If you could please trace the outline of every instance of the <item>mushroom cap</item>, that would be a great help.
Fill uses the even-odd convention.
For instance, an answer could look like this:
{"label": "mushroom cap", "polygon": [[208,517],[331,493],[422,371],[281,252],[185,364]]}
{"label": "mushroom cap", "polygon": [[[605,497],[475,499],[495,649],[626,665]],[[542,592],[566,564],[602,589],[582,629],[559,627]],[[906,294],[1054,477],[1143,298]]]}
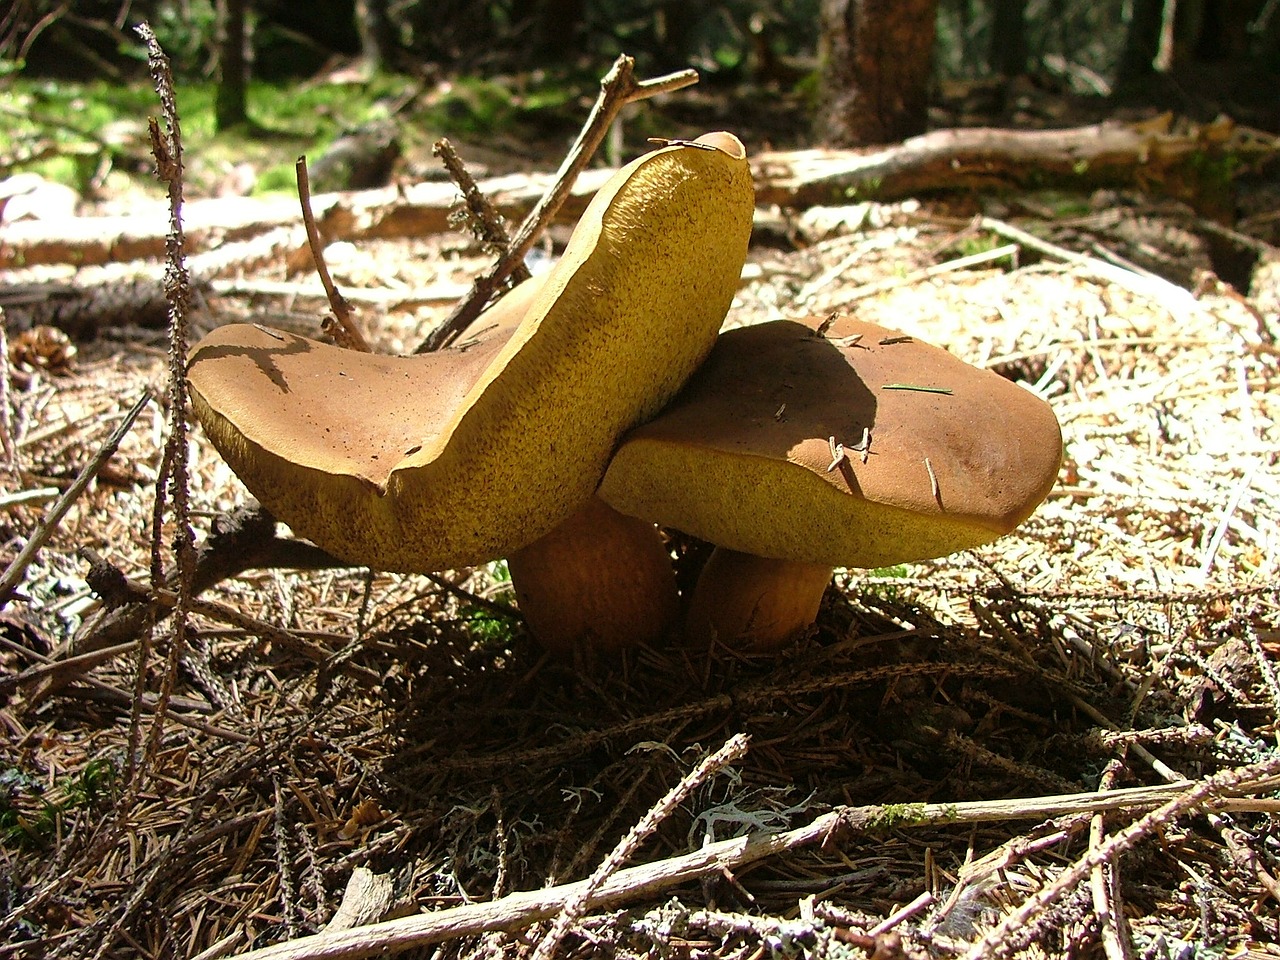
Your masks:
{"label": "mushroom cap", "polygon": [[[621,512],[649,519],[739,552],[776,559],[837,566],[873,567],[936,557],[994,540],[1026,519],[1053,487],[1062,458],[1061,431],[1050,406],[1034,394],[994,373],[970,366],[939,348],[882,327],[849,319],[839,321],[823,336],[816,332],[823,319],[815,317],[800,321],[774,321],[723,333],[707,361],[668,409],[627,435],[607,470],[598,495]],[[857,449],[865,433],[870,445],[865,455]]]}
{"label": "mushroom cap", "polygon": [[188,370],[194,410],[216,448],[253,494],[294,531],[349,562],[396,570],[423,571],[482,562],[509,553],[543,535],[593,493],[619,437],[631,426],[653,415],[674,395],[709,352],[737,286],[748,243],[754,206],[752,181],[742,144],[729,133],[702,138],[711,149],[674,145],[647,154],[620,170],[594,197],[573,233],[563,257],[541,281],[516,329],[466,349],[403,358],[354,352],[248,323],[214,330],[192,350]]}

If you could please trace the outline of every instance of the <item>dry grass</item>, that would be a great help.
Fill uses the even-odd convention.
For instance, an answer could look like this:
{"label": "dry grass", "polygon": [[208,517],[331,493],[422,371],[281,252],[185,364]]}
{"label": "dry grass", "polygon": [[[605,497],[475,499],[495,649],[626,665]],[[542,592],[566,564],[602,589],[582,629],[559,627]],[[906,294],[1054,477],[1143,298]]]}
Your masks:
{"label": "dry grass", "polygon": [[[972,269],[858,298],[858,287],[951,257],[962,223],[913,206],[869,209],[870,222],[791,251],[757,249],[732,322],[825,311],[856,300],[858,313],[1027,380],[1051,399],[1063,426],[1068,461],[1049,501],[1016,533],[982,550],[910,568],[838,575],[813,636],[774,660],[670,649],[633,651],[621,661],[571,665],[541,657],[518,624],[483,601],[510,601],[492,570],[454,571],[437,580],[349,571],[245,573],[211,590],[182,650],[162,613],[151,631],[111,637],[108,654],[75,661],[103,608],[86,587],[85,547],[145,582],[154,484],[165,436],[164,412],[153,404],[38,558],[0,625],[2,843],[0,957],[219,957],[322,930],[357,866],[392,878],[395,903],[430,912],[584,878],[702,758],[738,733],[750,737],[750,751],[726,773],[698,777],[631,860],[657,863],[751,830],[798,829],[843,806],[884,808],[812,842],[585,913],[562,940],[558,954],[676,957],[1022,955],[1154,956],[1280,955],[1280,848],[1270,827],[1272,780],[1243,787],[1265,797],[1220,809],[1204,799],[1140,822],[1143,806],[1091,816],[1087,796],[1076,812],[1023,819],[1034,797],[1215,777],[1274,761],[1280,700],[1280,545],[1277,318],[1225,293],[1177,296],[1163,286],[1136,290],[1085,265]],[[16,371],[9,398],[14,457],[5,474],[1,518],[9,556],[41,520],[43,505],[8,500],[15,491],[66,485],[144,388],[164,395],[165,350],[142,330],[84,345],[65,373]],[[431,282],[479,264],[478,253],[454,242],[350,251],[334,270],[342,285]],[[197,431],[191,450],[191,503],[199,533],[246,495]],[[514,955],[531,949],[550,927],[542,922],[444,940],[437,956]],[[382,343],[412,344],[445,308],[365,319]],[[973,820],[938,822],[913,805],[1015,800]],[[283,305],[228,299],[211,305],[196,325],[244,312],[274,323]],[[1057,880],[1059,895],[1025,918],[1017,907]],[[152,708],[172,688],[164,716]]]}

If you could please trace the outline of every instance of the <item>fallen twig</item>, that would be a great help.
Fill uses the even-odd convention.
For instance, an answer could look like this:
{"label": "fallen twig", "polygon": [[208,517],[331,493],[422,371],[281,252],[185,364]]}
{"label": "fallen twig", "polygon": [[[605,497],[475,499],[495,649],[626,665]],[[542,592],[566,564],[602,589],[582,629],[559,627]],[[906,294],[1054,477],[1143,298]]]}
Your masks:
{"label": "fallen twig", "polygon": [[0,451],[4,452],[5,468],[12,473],[17,473],[18,467],[17,450],[12,433],[12,426],[10,390],[11,372],[9,360],[7,333],[8,319],[2,306],[0,306]]}
{"label": "fallen twig", "polygon": [[36,505],[56,499],[60,492],[57,487],[43,487],[34,489],[22,490],[0,495],[0,510],[7,510],[15,507]]}
{"label": "fallen twig", "polygon": [[329,932],[354,928],[381,920],[393,907],[395,894],[393,878],[387,873],[377,873],[365,866],[356,866],[349,877],[340,905],[324,929]]}
{"label": "fallen twig", "polygon": [[601,82],[602,89],[583,129],[557,173],[555,182],[522,223],[506,252],[489,271],[477,279],[470,294],[462,300],[448,318],[429,335],[416,352],[430,352],[448,345],[475,319],[525,256],[568,196],[576,177],[590,160],[619,111],[628,103],[682,88],[698,81],[694,70],[686,70],[638,83],[633,76],[634,60],[622,54]]}
{"label": "fallen twig", "polygon": [[[1090,872],[1090,889],[1094,911],[1107,960],[1132,960],[1134,953],[1127,922],[1123,910],[1119,877],[1119,865],[1113,862],[1096,864]],[[1104,842],[1106,826],[1104,813],[1095,813],[1090,822],[1090,848],[1095,849]],[[1100,783],[1103,789],[1110,789],[1124,765],[1116,758],[1109,763],[1102,776]]]}
{"label": "fallen twig", "polygon": [[[1280,759],[1264,765],[1243,768],[1194,784],[1162,785],[1109,792],[1008,800],[840,808],[794,830],[760,833],[711,843],[691,853],[621,870],[603,882],[586,904],[599,908],[642,899],[679,884],[728,869],[740,867],[789,850],[829,841],[844,831],[867,831],[890,827],[901,829],[917,826],[987,822],[1015,819],[1036,820],[1103,810],[1145,809],[1173,798],[1182,810],[1212,801],[1219,810],[1280,810],[1280,801],[1245,797],[1231,800],[1227,793],[1245,794],[1273,790],[1280,782]],[[580,896],[590,881],[583,881],[514,894],[488,903],[474,903],[349,930],[318,934],[240,954],[241,960],[336,960],[388,954],[485,932],[520,929],[556,915],[569,901]]]}
{"label": "fallen twig", "polygon": [[1262,779],[1273,779],[1280,771],[1280,755],[1257,764],[1225,771],[1193,784],[1184,783],[1176,796],[1123,829],[1089,851],[986,933],[966,954],[966,960],[981,960],[1005,956],[1017,949],[1021,942],[1017,935],[1033,918],[1074,889],[1096,866],[1111,862],[1157,828],[1187,813],[1210,805],[1222,809],[1217,801],[1225,793],[1234,791],[1245,783]]}
{"label": "fallen twig", "polygon": [[746,754],[748,739],[745,735],[737,734],[729,739],[719,750],[707,757],[685,776],[627,833],[575,894],[565,901],[548,932],[539,943],[532,960],[550,960],[572,923],[581,916],[594,894],[621,866],[694,789],[703,784],[720,770]]}
{"label": "fallen twig", "polygon": [[30,563],[55,530],[72,505],[115,452],[139,415],[152,398],[150,392],[145,392],[82,470],[71,485],[53,506],[19,553],[9,564],[0,580],[0,610],[7,604]]}
{"label": "fallen twig", "polygon": [[[175,607],[175,627],[166,667],[162,674],[154,722],[138,767],[142,701],[149,669],[150,631],[143,632],[134,689],[135,705],[130,717],[128,758],[123,779],[128,786],[118,808],[122,819],[139,787],[138,772],[150,767],[163,734],[168,699],[173,695],[180,655],[186,650],[195,558],[195,538],[189,515],[189,473],[187,433],[187,311],[192,299],[191,279],[185,261],[186,244],[182,223],[184,165],[180,121],[169,61],[148,23],[139,24],[137,32],[147,46],[149,71],[161,104],[165,130],[154,116],[149,119],[151,150],[156,162],[156,176],[167,186],[169,225],[165,245],[164,291],[168,305],[168,428],[155,487],[155,500],[152,513],[150,578],[153,586],[161,586],[166,580],[163,545],[167,501],[172,500],[172,543],[178,601]],[[107,950],[106,944],[99,947],[99,955]]]}
{"label": "fallen twig", "polygon": [[350,305],[333,282],[323,255],[323,245],[311,206],[311,196],[305,156],[300,156],[296,162],[297,188],[313,262],[324,289],[333,315],[325,318],[324,329],[340,347],[364,352],[371,352],[370,346],[354,322]]}
{"label": "fallen twig", "polygon": [[[860,286],[846,294],[841,294],[839,300],[841,306],[951,272],[967,269],[1009,257],[1016,269],[1019,246],[1012,242],[992,249],[964,256],[916,270],[901,276],[892,276]],[[795,297],[795,302],[802,307],[813,301],[824,290],[829,289],[832,283],[846,274],[865,254],[859,250],[805,285]]]}
{"label": "fallen twig", "polygon": [[[447,171],[462,193],[468,217],[479,239],[496,250],[500,256],[506,256],[510,246],[510,240],[500,215],[477,185],[448,138],[441,138],[434,143],[433,153],[440,158]],[[522,259],[511,269],[510,278],[517,285],[530,277],[530,271]]]}
{"label": "fallen twig", "polygon": [[1085,268],[1093,275],[1129,291],[1157,302],[1175,318],[1181,320],[1199,309],[1195,297],[1187,290],[1157,276],[1146,276],[1094,257],[1072,251],[1045,240],[1004,221],[984,216],[979,221],[981,228],[1069,265]]}
{"label": "fallen twig", "polygon": [[1051,186],[1075,190],[1138,183],[1147,193],[1161,193],[1185,200],[1204,214],[1221,210],[1232,180],[1199,177],[1206,159],[1231,157],[1237,175],[1273,160],[1280,142],[1271,133],[1235,126],[1225,119],[1189,129],[1176,127],[1168,115],[1155,122],[1113,122],[1049,130],[1020,130],[973,127],[938,129],[873,151],[820,149],[760,153],[754,160],[760,185],[757,202],[793,208],[850,202],[854,198],[887,201],[939,191],[1041,190]]}

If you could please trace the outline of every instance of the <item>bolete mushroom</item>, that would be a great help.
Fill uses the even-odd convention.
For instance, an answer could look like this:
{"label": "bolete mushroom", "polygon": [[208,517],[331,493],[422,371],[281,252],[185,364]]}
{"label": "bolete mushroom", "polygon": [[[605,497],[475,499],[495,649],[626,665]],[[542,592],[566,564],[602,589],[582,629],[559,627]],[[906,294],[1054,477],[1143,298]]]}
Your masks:
{"label": "bolete mushroom", "polygon": [[992,372],[972,367],[937,347],[872,324],[844,318],[828,328],[817,317],[740,328],[722,334],[707,361],[672,404],[656,418],[630,432],[615,453],[598,494],[622,513],[657,522],[716,544],[691,597],[686,631],[692,640],[718,640],[745,649],[774,649],[811,625],[834,566],[876,567],[937,557],[995,540],[1025,520],[1052,488],[1061,462],[1061,433],[1052,409],[1041,398]]}
{"label": "bolete mushroom", "polygon": [[354,352],[250,323],[214,329],[191,351],[189,369],[193,407],[214,445],[252,493],[292,529],[343,560],[380,569],[419,572],[484,562],[507,555],[549,532],[591,496],[622,432],[660,410],[706,357],[734,294],[747,248],[754,206],[752,181],[742,144],[731,134],[715,133],[653,151],[622,168],[593,198],[556,266],[545,276],[515,331],[464,350],[397,358]]}

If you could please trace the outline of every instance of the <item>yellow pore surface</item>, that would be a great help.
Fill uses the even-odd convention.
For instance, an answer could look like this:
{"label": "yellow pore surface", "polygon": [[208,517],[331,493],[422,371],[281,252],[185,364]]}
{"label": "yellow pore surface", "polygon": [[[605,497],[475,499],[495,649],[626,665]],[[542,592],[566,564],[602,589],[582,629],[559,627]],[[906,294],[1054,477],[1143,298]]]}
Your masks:
{"label": "yellow pore surface", "polygon": [[820,317],[801,321],[776,321],[726,332],[685,390],[660,416],[631,432],[613,458],[598,495],[623,513],[654,521],[750,555],[824,565],[874,567],[940,556],[996,539],[1022,522],[1047,495],[1056,478],[1062,455],[1060,427],[1049,405],[1022,387],[900,332],[844,318],[819,336]]}
{"label": "yellow pore surface", "polygon": [[399,358],[360,354],[247,324],[220,328],[195,347],[188,367],[195,410],[212,441],[252,494],[293,529],[343,559],[381,569],[424,571],[487,561],[505,555],[544,534],[592,494],[622,432],[656,413],[678,390],[708,353],[735,291],[748,244],[753,210],[753,184],[743,152],[721,136],[730,150],[672,146],[645,155],[622,169],[594,198],[522,322],[507,341],[460,352]]}

